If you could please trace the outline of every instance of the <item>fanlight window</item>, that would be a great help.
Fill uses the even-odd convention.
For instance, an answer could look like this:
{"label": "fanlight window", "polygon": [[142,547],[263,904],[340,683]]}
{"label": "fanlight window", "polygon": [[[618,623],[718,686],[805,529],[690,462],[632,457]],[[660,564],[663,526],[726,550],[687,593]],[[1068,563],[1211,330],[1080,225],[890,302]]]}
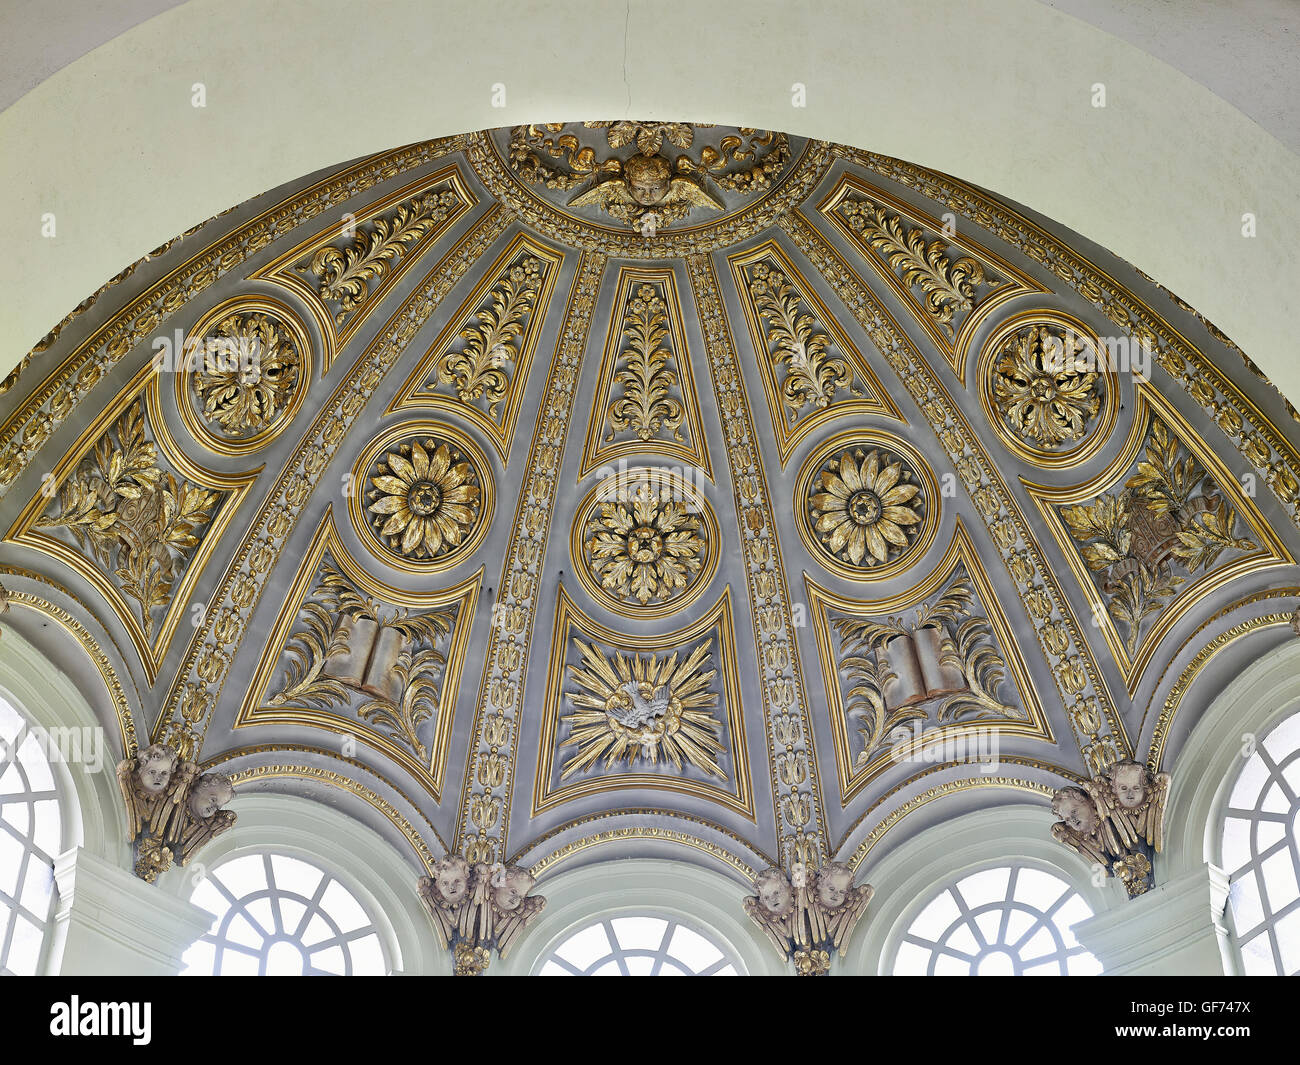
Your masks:
{"label": "fanlight window", "polygon": [[186,952],[182,975],[384,975],[389,968],[373,918],[349,890],[325,871],[305,861],[275,852],[240,856],[217,866],[197,885],[190,900],[214,915],[209,931]]}
{"label": "fanlight window", "polygon": [[1300,819],[1300,713],[1281,721],[1251,752],[1230,791],[1222,827],[1222,866],[1229,871],[1232,921],[1245,972],[1249,975],[1300,975],[1300,850],[1298,826]]}
{"label": "fanlight window", "polygon": [[1101,964],[1077,942],[1070,928],[1093,913],[1081,895],[1060,877],[1033,867],[1004,865],[970,873],[942,887],[915,917],[904,936],[893,965],[895,975],[1093,975],[1101,973]]}
{"label": "fanlight window", "polygon": [[570,935],[543,959],[535,971],[542,976],[639,976],[740,975],[740,964],[724,947],[705,935],[667,917],[651,914],[639,914],[600,919]]}
{"label": "fanlight window", "polygon": [[18,711],[0,697],[0,830],[0,975],[33,975],[38,971],[54,893],[54,857],[60,850],[62,827],[58,796],[51,768],[37,735]]}

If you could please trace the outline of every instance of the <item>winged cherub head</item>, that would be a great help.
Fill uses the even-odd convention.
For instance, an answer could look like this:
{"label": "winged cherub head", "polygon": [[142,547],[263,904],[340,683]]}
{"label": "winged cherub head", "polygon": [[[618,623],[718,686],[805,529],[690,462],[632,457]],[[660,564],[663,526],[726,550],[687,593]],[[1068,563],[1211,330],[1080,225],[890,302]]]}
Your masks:
{"label": "winged cherub head", "polygon": [[781,871],[775,868],[769,868],[760,873],[754,881],[760,905],[771,915],[780,918],[790,913],[793,907],[793,891],[787,878]]}
{"label": "winged cherub head", "polygon": [[1098,826],[1098,817],[1092,801],[1082,789],[1072,786],[1067,786],[1057,791],[1052,800],[1052,811],[1072,830],[1082,835],[1091,835]]}
{"label": "winged cherub head", "polygon": [[824,866],[818,873],[815,885],[816,898],[824,910],[833,911],[841,907],[844,903],[852,886],[853,871],[844,863],[832,862]]}
{"label": "winged cherub head", "polygon": [[467,894],[469,882],[470,868],[465,858],[457,855],[449,855],[437,863],[435,867],[434,883],[445,904],[454,905],[460,902]]}
{"label": "winged cherub head", "polygon": [[649,156],[637,153],[623,164],[624,175],[628,190],[633,200],[643,206],[650,207],[662,204],[669,193],[671,185],[671,168],[667,159],[660,155]]}
{"label": "winged cherub head", "polygon": [[1122,761],[1114,764],[1108,774],[1113,792],[1121,807],[1128,809],[1134,809],[1142,806],[1148,796],[1147,771],[1146,767],[1133,761]]}
{"label": "winged cherub head", "polygon": [[188,812],[196,819],[205,821],[215,815],[220,808],[233,799],[234,789],[229,777],[219,772],[202,775],[191,787],[187,801]]}
{"label": "winged cherub head", "polygon": [[535,878],[525,871],[514,866],[508,866],[504,871],[504,876],[500,884],[493,889],[493,900],[498,909],[509,912],[516,910],[535,883]]}
{"label": "winged cherub head", "polygon": [[178,756],[176,752],[161,744],[152,744],[138,752],[136,776],[142,790],[150,795],[158,795],[166,788],[176,767]]}

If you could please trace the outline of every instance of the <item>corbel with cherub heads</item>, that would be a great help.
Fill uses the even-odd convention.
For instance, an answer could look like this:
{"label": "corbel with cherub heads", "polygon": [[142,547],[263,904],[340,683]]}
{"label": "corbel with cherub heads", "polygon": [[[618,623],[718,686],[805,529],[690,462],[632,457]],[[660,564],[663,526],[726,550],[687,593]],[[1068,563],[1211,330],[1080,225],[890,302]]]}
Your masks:
{"label": "corbel with cherub heads", "polygon": [[460,855],[449,854],[436,864],[432,875],[420,878],[418,890],[429,911],[442,946],[452,951],[454,975],[481,975],[489,966],[493,949],[503,959],[528,925],[540,914],[546,903],[545,897],[528,894],[537,881],[527,870],[515,865],[471,863]]}
{"label": "corbel with cherub heads", "polygon": [[1053,837],[1124,883],[1130,899],[1144,893],[1154,886],[1153,857],[1162,849],[1164,817],[1171,776],[1130,760],[1116,762],[1106,770],[1077,786],[1071,785],[1058,790],[1052,800],[1052,812],[1061,819],[1052,826]]}
{"label": "corbel with cherub heads", "polygon": [[838,952],[843,957],[856,926],[873,897],[874,888],[869,885],[854,886],[854,872],[847,864],[828,862],[814,871],[802,863],[795,863],[789,875],[775,867],[765,869],[754,878],[755,895],[746,897],[743,903],[746,912],[761,929],[780,954],[791,962],[798,976],[828,975],[832,952]]}
{"label": "corbel with cherub heads", "polygon": [[198,764],[180,756],[175,750],[162,744],[152,744],[118,763],[116,773],[128,816],[128,834],[132,843],[135,874],[151,884],[175,862],[183,867],[211,839],[231,828],[237,815],[222,808],[233,799],[234,791],[230,777],[220,773],[201,773]]}

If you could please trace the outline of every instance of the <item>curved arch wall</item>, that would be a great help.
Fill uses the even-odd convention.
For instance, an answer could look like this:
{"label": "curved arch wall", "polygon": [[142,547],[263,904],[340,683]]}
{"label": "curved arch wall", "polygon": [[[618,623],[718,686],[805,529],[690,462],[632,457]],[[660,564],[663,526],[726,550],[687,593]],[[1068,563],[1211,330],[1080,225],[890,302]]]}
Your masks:
{"label": "curved arch wall", "polygon": [[[1296,157],[1238,111],[1179,72],[1120,40],[1032,0],[899,6],[879,0],[829,0],[810,9],[767,0],[700,7],[685,0],[635,0],[596,19],[588,2],[565,0],[505,12],[508,0],[437,7],[410,0],[387,3],[382,18],[341,1],[192,0],[115,38],[52,76],[0,115],[0,187],[4,194],[0,370],[7,370],[81,299],[127,262],[225,208],[297,175],[392,145],[483,127],[593,115],[692,118],[777,129],[860,145],[963,177],[1057,219],[1159,278],[1232,337],[1291,399],[1300,398],[1300,368],[1290,358],[1289,304],[1297,273]],[[693,32],[663,47],[654,27],[688,22]],[[1051,64],[1007,62],[1011,41],[1017,52],[1052,56]],[[1242,215],[1256,216],[1257,237],[1241,237]],[[40,235],[44,214],[56,215],[55,238]],[[1106,85],[1107,107],[1093,108],[1093,86]],[[202,82],[207,106],[192,107],[194,86]],[[805,107],[792,106],[795,83],[805,86]]]}

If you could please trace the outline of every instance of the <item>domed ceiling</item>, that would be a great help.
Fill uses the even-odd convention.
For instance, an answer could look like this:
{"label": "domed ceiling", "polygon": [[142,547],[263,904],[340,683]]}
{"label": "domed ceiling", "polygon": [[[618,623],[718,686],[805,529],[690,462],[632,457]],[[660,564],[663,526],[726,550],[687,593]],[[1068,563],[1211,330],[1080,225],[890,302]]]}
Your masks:
{"label": "domed ceiling", "polygon": [[767,865],[836,859],[861,868],[932,821],[978,806],[1035,801],[1124,757],[1167,768],[1196,711],[1177,714],[1189,675],[1281,638],[1295,588],[1300,467],[1293,413],[1228,339],[1149,278],[1078,237],[959,181],[891,158],[771,131],[683,123],[589,122],[499,129],[405,147],[294,182],[207,221],[134,264],[74,311],[0,388],[0,567],[13,627],[74,678],[126,750],[157,740],[233,777],[237,790],[304,793],[364,819],[412,859],[412,877],[448,852],[548,870],[597,855],[672,854],[749,875]]}

